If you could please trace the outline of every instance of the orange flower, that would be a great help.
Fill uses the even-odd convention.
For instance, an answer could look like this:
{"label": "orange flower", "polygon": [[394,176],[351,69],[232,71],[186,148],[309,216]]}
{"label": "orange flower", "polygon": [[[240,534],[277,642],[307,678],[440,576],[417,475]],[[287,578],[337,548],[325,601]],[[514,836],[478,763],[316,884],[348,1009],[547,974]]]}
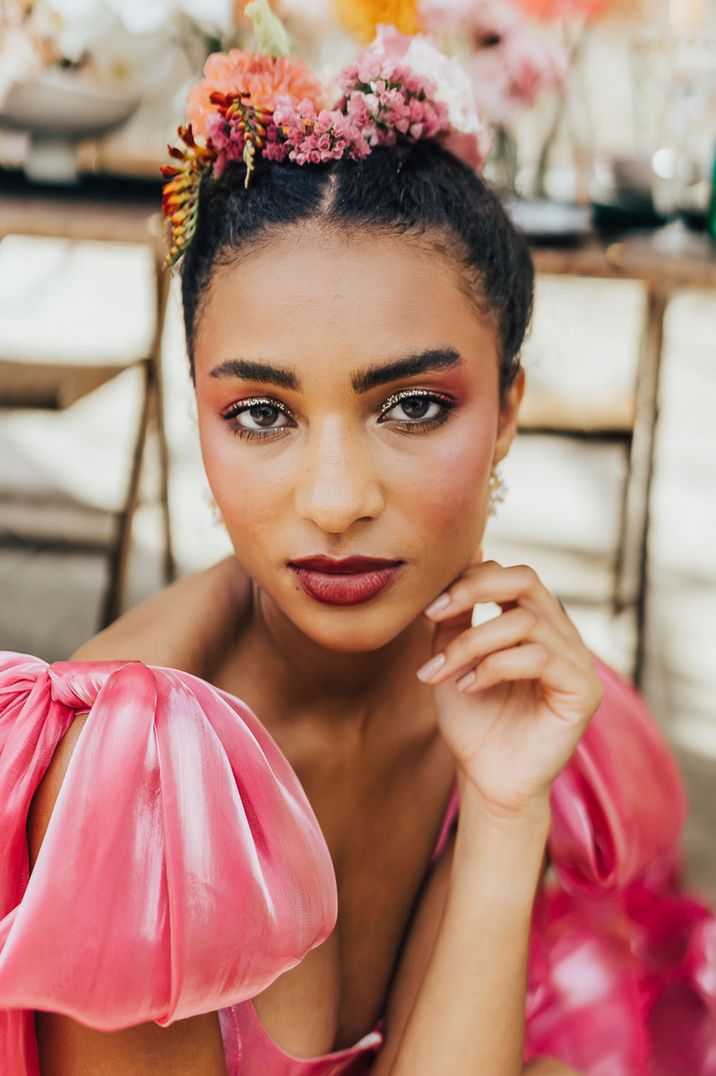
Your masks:
{"label": "orange flower", "polygon": [[195,135],[208,138],[207,121],[218,111],[211,100],[211,93],[217,91],[224,94],[250,93],[247,103],[261,110],[272,110],[277,96],[287,94],[297,103],[308,97],[320,108],[322,93],[321,83],[300,58],[274,57],[233,48],[228,53],[214,52],[207,58],[204,69],[204,77],[189,90],[187,116]]}
{"label": "orange flower", "polygon": [[357,39],[366,43],[371,41],[375,35],[377,24],[382,23],[390,24],[405,34],[413,34],[419,31],[419,22],[417,12],[418,0],[335,0],[338,17],[345,28]]}

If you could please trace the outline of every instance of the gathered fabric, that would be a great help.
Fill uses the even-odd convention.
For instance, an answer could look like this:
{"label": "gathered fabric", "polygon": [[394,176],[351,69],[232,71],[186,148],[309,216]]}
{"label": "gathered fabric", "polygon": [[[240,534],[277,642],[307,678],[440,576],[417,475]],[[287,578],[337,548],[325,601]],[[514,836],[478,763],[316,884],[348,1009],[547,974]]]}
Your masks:
{"label": "gathered fabric", "polygon": [[[250,1001],[330,935],[338,918],[337,887],[331,856],[313,810],[293,768],[247,703],[191,674],[137,662],[45,662],[31,655],[0,651],[0,1071],[15,1076],[40,1076],[32,1011],[60,1012],[93,1028],[112,1031],[153,1020],[162,1026],[196,1014],[218,1010],[229,1076],[323,1076],[368,1072],[383,1040],[383,1019],[352,1047],[314,1058],[293,1057],[271,1040]],[[574,754],[553,785],[549,872],[535,900],[529,955],[525,1058],[550,1055],[592,1076],[716,1076],[716,921],[704,902],[680,890],[678,841],[687,808],[678,769],[659,728],[637,690],[594,655],[605,695]],[[65,732],[81,711],[88,711],[31,875],[26,832],[29,805]],[[456,783],[430,869],[460,816]]]}

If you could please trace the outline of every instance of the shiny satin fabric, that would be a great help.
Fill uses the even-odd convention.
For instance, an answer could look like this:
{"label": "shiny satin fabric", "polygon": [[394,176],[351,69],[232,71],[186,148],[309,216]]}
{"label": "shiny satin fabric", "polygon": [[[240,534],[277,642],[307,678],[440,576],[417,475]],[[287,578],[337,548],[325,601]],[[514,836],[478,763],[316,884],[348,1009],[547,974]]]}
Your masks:
{"label": "shiny satin fabric", "polygon": [[[162,1025],[192,1014],[215,1010],[254,996],[329,935],[337,918],[337,891],[331,859],[314,814],[292,768],[249,707],[188,674],[131,663],[60,663],[50,666],[29,656],[0,653],[0,805],[0,1071],[17,1076],[37,1072],[36,1046],[25,1008],[63,1012],[97,1029],[113,1030],[151,1019]],[[30,799],[75,711],[89,708],[29,883],[25,825]]]}
{"label": "shiny satin fabric", "polygon": [[[64,662],[51,665],[29,655],[0,651],[0,1073],[35,1076],[39,1073],[31,1010],[61,1011],[95,1028],[112,1030],[152,1020],[163,1025],[192,1014],[219,1009],[229,1076],[347,1076],[368,1071],[381,1037],[375,1030],[351,1048],[308,1060],[289,1056],[269,1038],[249,1000],[331,934],[337,915],[336,881],[329,852],[312,808],[290,765],[248,704],[187,673],[133,662]],[[552,789],[551,874],[536,897],[530,946],[525,1057],[553,1055],[588,1076],[716,1076],[716,920],[701,902],[678,891],[678,841],[686,807],[678,769],[640,694],[595,656],[605,695],[574,755]],[[89,709],[34,870],[28,881],[27,809],[60,740],[78,710]]]}

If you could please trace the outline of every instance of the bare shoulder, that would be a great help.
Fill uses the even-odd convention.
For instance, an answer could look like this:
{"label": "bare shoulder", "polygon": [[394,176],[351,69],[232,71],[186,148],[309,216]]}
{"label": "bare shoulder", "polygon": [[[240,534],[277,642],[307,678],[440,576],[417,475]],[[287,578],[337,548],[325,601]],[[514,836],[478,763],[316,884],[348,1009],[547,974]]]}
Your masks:
{"label": "bare shoulder", "polygon": [[249,607],[251,588],[250,578],[232,554],[207,568],[187,574],[130,609],[109,626],[89,640],[70,656],[73,661],[138,660],[148,664],[182,669],[202,677],[227,639],[238,631]]}

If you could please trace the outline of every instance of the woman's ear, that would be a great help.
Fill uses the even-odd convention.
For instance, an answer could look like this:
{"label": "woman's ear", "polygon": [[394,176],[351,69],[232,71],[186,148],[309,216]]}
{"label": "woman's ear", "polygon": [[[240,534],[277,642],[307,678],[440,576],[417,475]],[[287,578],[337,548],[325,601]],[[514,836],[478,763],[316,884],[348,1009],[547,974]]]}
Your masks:
{"label": "woman's ear", "polygon": [[506,456],[517,431],[518,425],[518,415],[520,404],[524,394],[525,386],[525,368],[520,367],[518,374],[505,395],[504,403],[500,411],[497,436],[493,461],[493,466]]}

